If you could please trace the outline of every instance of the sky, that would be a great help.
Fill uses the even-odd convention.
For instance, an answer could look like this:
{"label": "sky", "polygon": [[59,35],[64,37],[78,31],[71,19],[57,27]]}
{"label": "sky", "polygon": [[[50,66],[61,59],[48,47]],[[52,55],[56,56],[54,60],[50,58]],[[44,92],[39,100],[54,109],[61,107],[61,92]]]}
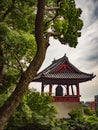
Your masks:
{"label": "sky", "polygon": [[[98,95],[98,0],[74,0],[76,1],[76,5],[77,7],[82,9],[83,13],[82,11],[81,19],[83,20],[84,24],[83,28],[81,32],[82,33],[80,38],[78,38],[78,44],[76,48],[71,48],[65,45],[61,45],[58,41],[53,39],[54,38],[50,38],[50,45],[47,51],[46,57],[44,62],[40,70],[40,71],[44,69],[51,64],[55,57],[55,59],[57,59],[62,57],[66,52],[66,55],[71,63],[77,67],[79,69],[84,72],[89,73],[95,73],[93,74],[97,76],[91,81],[85,82],[80,84],[80,87],[81,101],[93,101],[95,95]],[[38,84],[33,83],[32,86],[38,90],[40,90],[41,86]]]}

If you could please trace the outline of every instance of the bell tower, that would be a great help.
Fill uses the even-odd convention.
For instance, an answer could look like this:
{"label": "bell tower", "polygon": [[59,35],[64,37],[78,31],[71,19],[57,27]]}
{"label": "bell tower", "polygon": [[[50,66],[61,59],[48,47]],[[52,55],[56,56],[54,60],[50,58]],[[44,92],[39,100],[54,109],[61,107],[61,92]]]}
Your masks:
{"label": "bell tower", "polygon": [[[37,75],[33,80],[33,82],[40,82],[42,83],[41,90],[42,94],[44,92],[44,88],[47,87],[49,88],[49,92],[52,97],[53,95],[53,103],[51,104],[55,105],[58,111],[58,113],[57,117],[59,118],[68,117],[68,114],[71,110],[76,108],[81,109],[80,94],[80,89],[79,84],[83,82],[85,82],[91,80],[96,76],[92,74],[88,74],[81,71],[72,64],[71,63],[66,55],[65,55],[59,59],[53,61],[51,65],[50,65]],[[53,93],[53,88],[56,86],[54,94]]]}

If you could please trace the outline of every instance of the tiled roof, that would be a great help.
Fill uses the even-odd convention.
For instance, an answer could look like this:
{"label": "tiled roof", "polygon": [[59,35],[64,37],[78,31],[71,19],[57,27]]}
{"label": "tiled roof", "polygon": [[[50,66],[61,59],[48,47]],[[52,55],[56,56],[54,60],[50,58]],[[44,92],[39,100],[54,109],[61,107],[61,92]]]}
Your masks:
{"label": "tiled roof", "polygon": [[90,78],[94,75],[90,74],[91,75],[77,73],[73,73],[67,72],[69,73],[52,73],[54,74],[50,73],[43,75],[43,77],[51,78],[64,79],[77,79]]}
{"label": "tiled roof", "polygon": [[90,80],[96,76],[92,74],[88,74],[81,71],[72,64],[71,64],[65,54],[63,57],[57,60],[54,60],[50,66],[49,66],[41,72],[35,77],[33,81],[40,82],[41,82],[42,79],[48,80],[49,79],[55,79],[59,80],[57,79],[68,80],[66,79],[70,80],[74,80],[72,79],[76,80],[80,80],[81,78],[82,82],[85,81],[83,82]]}

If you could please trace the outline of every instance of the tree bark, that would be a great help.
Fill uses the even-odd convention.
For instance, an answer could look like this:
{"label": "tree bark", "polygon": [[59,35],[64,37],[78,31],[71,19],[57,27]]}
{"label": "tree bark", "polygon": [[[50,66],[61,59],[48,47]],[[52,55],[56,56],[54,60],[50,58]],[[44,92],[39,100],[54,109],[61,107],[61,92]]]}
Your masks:
{"label": "tree bark", "polygon": [[37,72],[41,66],[44,60],[47,48],[47,43],[43,36],[43,22],[45,6],[45,0],[38,0],[36,20],[35,23],[35,34],[37,45],[37,51],[36,55],[25,72],[22,73],[19,81],[17,84],[16,88],[4,105],[0,108],[0,130],[3,130],[5,126],[6,125],[8,120],[14,112],[16,108],[17,108],[23,97],[25,93],[28,88],[29,83],[30,83],[35,76]]}

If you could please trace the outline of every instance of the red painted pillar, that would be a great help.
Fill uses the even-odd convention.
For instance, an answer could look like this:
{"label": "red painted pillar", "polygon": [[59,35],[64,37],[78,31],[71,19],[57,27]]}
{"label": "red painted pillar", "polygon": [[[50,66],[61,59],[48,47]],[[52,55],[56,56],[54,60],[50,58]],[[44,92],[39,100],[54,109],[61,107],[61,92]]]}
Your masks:
{"label": "red painted pillar", "polygon": [[52,94],[52,84],[50,84],[49,87],[49,92],[51,96]]}
{"label": "red painted pillar", "polygon": [[79,84],[76,85],[77,89],[77,96],[80,96]]}
{"label": "red painted pillar", "polygon": [[68,84],[66,90],[67,88],[67,97],[69,94],[69,86]]}
{"label": "red painted pillar", "polygon": [[80,102],[80,95],[79,84],[76,85],[77,91],[78,102],[79,100]]}

